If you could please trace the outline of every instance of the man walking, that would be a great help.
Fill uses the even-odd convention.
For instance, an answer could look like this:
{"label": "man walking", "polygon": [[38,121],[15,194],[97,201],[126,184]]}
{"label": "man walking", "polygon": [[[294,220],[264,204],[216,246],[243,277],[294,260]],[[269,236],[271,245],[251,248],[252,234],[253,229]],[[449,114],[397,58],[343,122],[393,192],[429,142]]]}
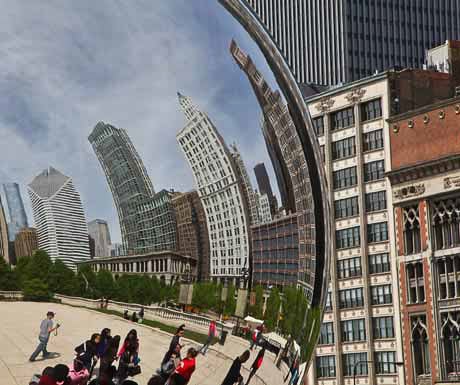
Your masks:
{"label": "man walking", "polygon": [[216,325],[216,320],[212,319],[210,323],[208,333],[208,337],[205,343],[200,350],[200,354],[201,352],[204,356],[205,355],[215,336],[216,338],[217,334]]}
{"label": "man walking", "polygon": [[46,350],[50,335],[54,331],[58,329],[60,325],[58,324],[53,328],[53,319],[55,315],[53,312],[49,311],[47,314],[47,318],[42,321],[40,325],[39,342],[38,346],[29,359],[30,362],[34,362],[37,356],[42,352],[45,359],[50,353]]}

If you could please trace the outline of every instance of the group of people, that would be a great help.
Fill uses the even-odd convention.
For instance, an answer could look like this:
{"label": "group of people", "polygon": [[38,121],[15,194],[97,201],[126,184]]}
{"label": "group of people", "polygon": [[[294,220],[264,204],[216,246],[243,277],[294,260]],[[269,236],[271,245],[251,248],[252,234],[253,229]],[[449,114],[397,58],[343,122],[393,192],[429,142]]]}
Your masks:
{"label": "group of people", "polygon": [[[121,344],[121,339],[119,335],[112,336],[110,329],[104,328],[101,332],[92,334],[90,339],[75,347],[75,358],[70,366],[61,364],[51,367],[46,367],[40,375],[35,375],[29,385],[138,385],[133,381],[127,379],[141,373],[139,353],[139,340],[136,329],[131,329]],[[196,368],[196,358],[199,353],[205,355],[217,334],[216,320],[212,320],[209,327],[207,340],[199,350],[191,346],[182,358],[184,343],[183,339],[186,328],[184,324],[178,327],[163,358],[160,367],[149,381],[147,385],[184,385],[188,384]],[[224,380],[222,385],[248,385],[262,364],[266,348],[263,345],[252,365],[247,381],[245,383],[241,372],[242,365],[249,360],[251,351],[247,350],[234,360]],[[55,314],[48,311],[46,319],[42,321],[40,328],[39,344],[29,360],[34,361],[41,352],[46,359],[50,353],[46,349],[50,334],[58,330],[59,325],[54,326],[53,321]],[[118,360],[118,367],[113,364]]]}
{"label": "group of people", "polygon": [[[75,358],[72,364],[68,365],[59,364],[54,367],[46,367],[41,375],[35,375],[32,379],[31,384],[44,385],[88,385],[111,385],[118,384],[129,385],[135,383],[125,380],[129,377],[133,377],[141,372],[139,353],[139,338],[135,329],[130,330],[121,345],[121,339],[119,335],[111,336],[111,329],[105,328],[101,332],[92,334],[90,339],[75,347]],[[39,338],[39,344],[29,360],[33,362],[41,352],[46,359],[50,354],[46,349],[51,332],[58,330],[58,324],[55,328],[53,324],[54,312],[47,312],[47,318],[41,322]],[[118,360],[118,367],[113,364]],[[91,380],[93,374],[97,375]]]}

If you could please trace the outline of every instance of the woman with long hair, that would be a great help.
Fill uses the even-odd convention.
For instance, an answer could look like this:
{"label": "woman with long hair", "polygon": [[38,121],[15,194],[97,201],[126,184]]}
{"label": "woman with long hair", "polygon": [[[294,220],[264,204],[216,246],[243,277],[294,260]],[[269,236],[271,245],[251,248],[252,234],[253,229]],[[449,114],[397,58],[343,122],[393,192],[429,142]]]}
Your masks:
{"label": "woman with long hair", "polygon": [[99,359],[103,356],[105,351],[107,348],[112,337],[111,336],[111,330],[107,328],[105,328],[101,331],[100,336],[101,336],[100,341],[97,347],[97,355]]}
{"label": "woman with long hair", "polygon": [[118,353],[118,357],[121,357],[125,350],[128,345],[129,344],[136,347],[137,353],[139,350],[139,341],[138,337],[137,332],[135,329],[131,329],[133,330],[130,330],[126,337],[120,350]]}
{"label": "woman with long hair", "polygon": [[137,339],[130,337],[125,343],[126,345],[124,350],[120,357],[119,365],[118,370],[117,377],[120,384],[129,376],[135,376],[141,372],[139,364],[138,350],[138,346]]}
{"label": "woman with long hair", "polygon": [[106,370],[111,367],[112,363],[116,360],[120,342],[120,337],[121,336],[117,335],[110,339],[110,340],[107,347],[104,352],[104,353],[101,358],[100,368],[100,372],[104,372]]}
{"label": "woman with long hair", "polygon": [[92,364],[93,366],[93,360],[95,360],[97,356],[97,347],[100,341],[101,337],[99,333],[94,333],[89,340],[80,345],[75,348],[75,351],[77,355],[77,359],[81,361],[91,374]]}

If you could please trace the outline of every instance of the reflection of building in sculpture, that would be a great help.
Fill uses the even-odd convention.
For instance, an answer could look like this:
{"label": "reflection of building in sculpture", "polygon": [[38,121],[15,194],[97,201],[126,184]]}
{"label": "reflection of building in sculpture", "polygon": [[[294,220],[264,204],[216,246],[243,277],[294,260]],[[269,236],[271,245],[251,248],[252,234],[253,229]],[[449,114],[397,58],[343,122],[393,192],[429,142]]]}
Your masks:
{"label": "reflection of building in sculpture", "polygon": [[[423,68],[425,51],[434,43],[440,43],[450,38],[460,39],[460,26],[457,22],[460,16],[460,5],[459,1],[423,2],[414,6],[413,2],[406,0],[373,2],[365,1],[326,0],[318,1],[295,0],[239,0],[248,6],[259,22],[263,25],[287,63],[298,83],[337,84],[353,81],[386,69],[400,67]],[[407,19],[416,22],[406,23]]]}
{"label": "reflection of building in sculpture", "polygon": [[270,222],[272,219],[272,214],[271,209],[270,200],[267,194],[263,194],[263,195],[257,193],[256,198],[257,206],[259,214],[259,223],[263,223]]}
{"label": "reflection of building in sculpture", "polygon": [[77,262],[85,261],[90,258],[87,226],[80,196],[74,186],[71,178],[64,175],[56,169],[49,167],[36,177],[28,186],[28,190],[31,201],[38,237],[39,248],[47,251],[52,260],[60,260],[71,268],[75,268]]}
{"label": "reflection of building in sculpture", "polygon": [[[271,186],[269,177],[266,169],[264,163],[259,163],[254,167],[254,171],[259,189],[260,195],[267,195],[269,200],[270,208],[270,212],[272,216],[276,215],[278,209],[278,205],[277,200],[273,193]],[[262,125],[265,126],[265,123],[264,119]],[[262,130],[267,130],[264,126]],[[268,143],[266,148],[269,148]]]}
{"label": "reflection of building in sculpture", "polygon": [[299,250],[298,243],[297,214],[293,214],[278,218],[269,222],[251,226],[252,242],[252,277],[254,285],[263,285],[264,287],[277,286],[279,287],[292,285],[296,285],[298,272],[298,254]]}
{"label": "reflection of building in sculpture", "polygon": [[259,223],[259,210],[256,192],[253,190],[249,175],[246,168],[241,155],[235,143],[230,146],[230,152],[235,164],[235,168],[239,182],[243,191],[244,198],[248,205],[250,221],[250,225]]}
{"label": "reflection of building in sculpture", "polygon": [[402,328],[406,384],[460,382],[460,255],[460,145],[457,132],[460,124],[460,98],[455,98],[390,118],[391,170],[389,176],[392,186],[392,192],[395,215],[396,239],[395,247],[400,286],[399,294],[402,308]]}
{"label": "reflection of building in sculpture", "polygon": [[177,194],[172,200],[176,217],[178,244],[178,252],[182,255],[191,257],[197,261],[197,277],[199,281],[204,281],[209,279],[209,239],[205,212],[197,192],[191,191],[186,193]]}
{"label": "reflection of building in sculpture", "polygon": [[94,256],[98,257],[103,256],[110,256],[110,251],[111,241],[108,223],[104,220],[96,219],[88,223],[88,232],[91,237],[94,241]]}
{"label": "reflection of building in sculpture", "polygon": [[315,279],[316,262],[315,257],[315,238],[314,211],[310,180],[304,176],[308,174],[308,169],[302,146],[289,112],[278,91],[273,92],[253,63],[250,57],[240,50],[233,40],[230,49],[232,55],[237,63],[247,76],[255,93],[264,114],[264,118],[268,123],[274,135],[272,144],[279,149],[289,174],[286,178],[291,181],[292,187],[288,185],[292,190],[295,205],[294,209],[296,213],[298,222],[298,279],[297,284],[303,288],[308,298],[312,296]]}
{"label": "reflection of building in sculpture", "polygon": [[248,264],[249,258],[248,228],[250,221],[242,187],[238,182],[238,174],[231,155],[219,133],[206,114],[198,110],[188,97],[178,94],[179,102],[187,120],[187,124],[177,135],[177,139],[184,154],[192,170],[202,204],[205,210],[209,236],[210,248],[210,276],[214,279],[236,279],[241,276],[241,269]]}
{"label": "reflection of building in sculpture", "polygon": [[172,285],[177,282],[180,282],[189,276],[191,280],[195,280],[197,271],[196,260],[171,251],[163,251],[159,252],[152,252],[144,254],[106,258],[98,258],[79,264],[79,266],[89,265],[95,273],[103,269],[108,271],[115,275],[131,274],[155,276],[164,283]]}
{"label": "reflection of building in sculpture", "polygon": [[37,232],[35,228],[22,228],[16,236],[14,243],[15,251],[17,259],[24,256],[32,256],[34,252],[38,249],[38,243]]}
{"label": "reflection of building in sculpture", "polygon": [[119,243],[113,243],[110,248],[110,256],[113,257],[124,256],[128,254],[124,248],[123,244]]}
{"label": "reflection of building in sculpture", "polygon": [[5,213],[2,202],[0,197],[0,257],[2,257],[7,263],[11,263],[9,255],[9,248],[8,231],[6,218]]}
{"label": "reflection of building in sculpture", "polygon": [[[138,207],[153,197],[155,191],[140,157],[125,130],[99,121],[88,138],[103,168],[115,202],[119,218],[123,246],[129,254],[136,253],[145,250],[149,245],[146,239],[140,240],[137,211]],[[143,219],[147,219],[143,213]]]}
{"label": "reflection of building in sculpture", "polygon": [[8,231],[9,235],[9,239],[12,243],[14,241],[17,234],[22,228],[28,227],[27,217],[25,211],[23,202],[20,191],[19,185],[16,183],[4,183],[3,187],[5,194],[8,210],[9,216]]}

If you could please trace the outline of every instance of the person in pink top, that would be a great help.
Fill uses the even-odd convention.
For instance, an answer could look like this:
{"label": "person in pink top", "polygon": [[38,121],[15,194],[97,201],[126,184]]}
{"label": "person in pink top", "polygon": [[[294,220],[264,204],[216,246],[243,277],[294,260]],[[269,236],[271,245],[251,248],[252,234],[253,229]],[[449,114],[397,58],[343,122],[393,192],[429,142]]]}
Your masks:
{"label": "person in pink top", "polygon": [[89,373],[88,369],[84,366],[82,362],[77,359],[75,359],[72,366],[71,364],[69,367],[69,373],[68,375],[70,379],[70,385],[86,385],[89,379]]}
{"label": "person in pink top", "polygon": [[216,338],[217,334],[216,320],[212,319],[210,323],[208,333],[208,337],[205,343],[201,348],[199,352],[204,355],[205,355],[215,336]]}

